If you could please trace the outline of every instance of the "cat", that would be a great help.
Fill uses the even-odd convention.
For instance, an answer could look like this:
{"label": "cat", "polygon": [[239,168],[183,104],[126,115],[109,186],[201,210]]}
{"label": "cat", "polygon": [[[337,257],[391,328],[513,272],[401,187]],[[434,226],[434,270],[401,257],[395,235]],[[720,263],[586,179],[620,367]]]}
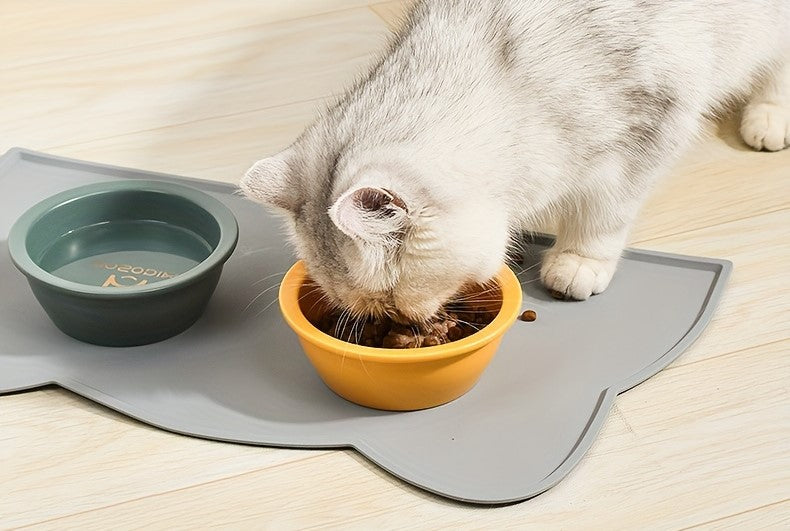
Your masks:
{"label": "cat", "polygon": [[332,301],[358,315],[388,316],[410,322],[426,322],[466,284],[486,282],[500,269],[508,248],[524,230],[547,218],[558,220],[556,244],[542,257],[541,280],[558,297],[581,300],[604,291],[609,284],[637,213],[652,185],[700,135],[707,117],[736,98],[746,98],[741,127],[742,138],[755,149],[780,150],[790,144],[790,0],[426,0],[415,3],[404,25],[368,73],[317,118],[288,149],[254,164],[239,183],[244,195],[284,215],[291,239],[313,278]]}

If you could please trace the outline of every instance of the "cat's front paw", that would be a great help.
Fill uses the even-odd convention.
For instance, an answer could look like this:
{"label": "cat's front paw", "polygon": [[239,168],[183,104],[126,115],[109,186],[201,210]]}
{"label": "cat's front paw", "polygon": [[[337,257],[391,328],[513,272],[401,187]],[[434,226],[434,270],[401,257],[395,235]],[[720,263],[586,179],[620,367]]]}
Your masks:
{"label": "cat's front paw", "polygon": [[580,256],[569,252],[560,252],[549,250],[544,257],[541,272],[542,282],[555,298],[585,300],[591,296],[602,292],[607,288],[617,266],[617,260],[602,260]]}
{"label": "cat's front paw", "polygon": [[771,103],[755,103],[747,106],[744,111],[740,129],[743,140],[750,146],[757,150],[778,151],[790,146],[790,108]]}

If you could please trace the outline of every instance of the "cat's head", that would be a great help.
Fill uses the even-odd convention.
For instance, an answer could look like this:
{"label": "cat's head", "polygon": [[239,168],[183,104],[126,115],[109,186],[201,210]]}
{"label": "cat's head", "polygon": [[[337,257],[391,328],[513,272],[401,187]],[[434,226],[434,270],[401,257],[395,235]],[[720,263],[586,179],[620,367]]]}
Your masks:
{"label": "cat's head", "polygon": [[507,221],[503,213],[482,206],[483,198],[470,196],[465,190],[439,185],[421,173],[417,166],[393,156],[389,149],[386,156],[329,149],[324,145],[304,137],[283,152],[255,163],[239,184],[247,197],[284,214],[292,241],[311,276],[335,304],[358,315],[390,316],[402,321],[419,322],[430,318],[467,284],[488,281],[498,270],[505,254],[508,237]]}

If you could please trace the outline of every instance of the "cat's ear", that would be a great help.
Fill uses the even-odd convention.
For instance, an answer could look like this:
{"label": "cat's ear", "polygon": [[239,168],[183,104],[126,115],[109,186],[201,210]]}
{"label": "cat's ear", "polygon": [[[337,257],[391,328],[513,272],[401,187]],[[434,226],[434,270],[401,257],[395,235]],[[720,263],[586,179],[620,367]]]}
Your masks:
{"label": "cat's ear", "polygon": [[245,196],[259,203],[269,206],[292,212],[296,211],[298,198],[293,165],[293,149],[289,148],[274,156],[258,161],[246,172],[239,185]]}
{"label": "cat's ear", "polygon": [[353,239],[367,243],[391,246],[397,245],[401,241],[401,237],[408,224],[409,218],[408,205],[395,193],[385,188],[364,187],[351,190],[342,195],[329,210],[330,218],[341,231]]}

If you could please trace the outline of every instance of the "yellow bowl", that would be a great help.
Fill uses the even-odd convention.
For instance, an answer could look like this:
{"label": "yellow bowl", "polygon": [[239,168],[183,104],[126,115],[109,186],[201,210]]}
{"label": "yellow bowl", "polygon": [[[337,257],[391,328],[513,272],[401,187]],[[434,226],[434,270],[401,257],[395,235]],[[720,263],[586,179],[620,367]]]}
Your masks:
{"label": "yellow bowl", "polygon": [[391,349],[367,347],[345,342],[324,333],[312,324],[304,312],[326,311],[305,281],[309,280],[303,263],[299,261],[291,268],[282,281],[279,292],[280,308],[287,323],[296,333],[307,356],[326,385],[341,397],[363,406],[384,410],[405,411],[429,408],[452,401],[470,390],[478,380],[494,354],[504,334],[516,320],[522,303],[522,293],[518,279],[508,267],[504,266],[495,278],[502,295],[502,303],[496,318],[480,331],[460,340],[441,345],[412,349]]}

